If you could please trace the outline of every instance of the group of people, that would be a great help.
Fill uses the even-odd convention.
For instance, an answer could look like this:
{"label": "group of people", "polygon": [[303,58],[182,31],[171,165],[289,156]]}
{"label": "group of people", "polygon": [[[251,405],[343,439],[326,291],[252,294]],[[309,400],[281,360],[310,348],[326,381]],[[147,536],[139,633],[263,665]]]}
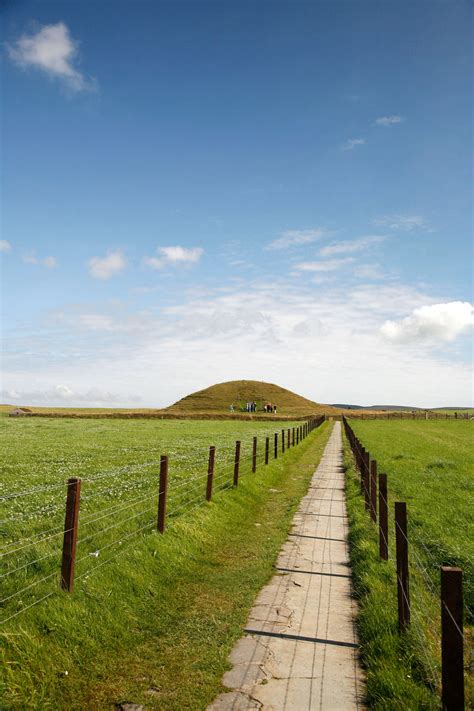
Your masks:
{"label": "group of people", "polygon": [[[247,402],[245,406],[244,411],[248,413],[253,413],[257,412],[257,401],[250,401],[252,402]],[[266,413],[271,413],[276,414],[277,410],[277,406],[275,404],[267,403],[263,406],[263,411]],[[233,403],[229,407],[231,413],[235,412],[235,407]]]}

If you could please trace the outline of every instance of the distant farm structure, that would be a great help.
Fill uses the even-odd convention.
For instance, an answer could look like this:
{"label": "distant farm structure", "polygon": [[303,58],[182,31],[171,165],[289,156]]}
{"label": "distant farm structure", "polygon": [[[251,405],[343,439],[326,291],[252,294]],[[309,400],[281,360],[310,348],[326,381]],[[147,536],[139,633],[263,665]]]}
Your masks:
{"label": "distant farm structure", "polygon": [[9,416],[27,416],[32,415],[32,410],[28,408],[24,407],[16,407],[10,411]]}

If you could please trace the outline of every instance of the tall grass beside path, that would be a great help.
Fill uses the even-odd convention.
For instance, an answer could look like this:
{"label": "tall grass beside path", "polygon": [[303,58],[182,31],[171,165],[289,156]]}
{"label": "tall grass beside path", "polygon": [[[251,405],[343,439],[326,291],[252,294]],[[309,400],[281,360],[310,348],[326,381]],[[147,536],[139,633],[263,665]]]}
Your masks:
{"label": "tall grass beside path", "polygon": [[259,462],[256,474],[245,473],[236,488],[217,494],[212,503],[187,511],[173,521],[165,535],[147,531],[135,537],[134,544],[114,561],[81,580],[72,596],[57,591],[53,597],[22,615],[2,635],[2,682],[0,702],[1,709],[29,708],[47,710],[111,709],[125,700],[144,704],[148,710],[203,709],[221,690],[220,679],[228,667],[227,656],[240,635],[255,596],[273,573],[277,554],[286,537],[297,505],[306,491],[329,435],[330,423],[325,423],[300,444],[266,466]]}

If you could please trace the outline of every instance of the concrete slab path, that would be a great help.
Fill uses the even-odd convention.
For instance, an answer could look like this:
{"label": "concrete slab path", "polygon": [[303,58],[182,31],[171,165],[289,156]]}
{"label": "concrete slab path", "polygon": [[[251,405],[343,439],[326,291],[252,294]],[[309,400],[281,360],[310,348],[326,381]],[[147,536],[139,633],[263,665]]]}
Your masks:
{"label": "concrete slab path", "polygon": [[351,575],[347,538],[348,526],[345,501],[341,424],[336,422],[307,494],[303,499],[293,521],[292,531],[280,552],[277,564],[278,572],[258,596],[252,609],[245,629],[246,635],[240,639],[229,657],[234,667],[224,675],[223,685],[232,690],[222,694],[208,707],[207,711],[247,711],[257,709],[268,711],[311,711],[315,710],[336,711],[363,709],[364,677],[358,654],[358,643],[355,626],[356,604],[352,597]]}

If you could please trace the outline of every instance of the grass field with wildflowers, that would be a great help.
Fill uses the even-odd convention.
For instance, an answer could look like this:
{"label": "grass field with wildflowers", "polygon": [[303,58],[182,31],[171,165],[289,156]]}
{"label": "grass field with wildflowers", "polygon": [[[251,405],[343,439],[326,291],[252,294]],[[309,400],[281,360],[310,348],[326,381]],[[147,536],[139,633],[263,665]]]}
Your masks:
{"label": "grass field with wildflowers", "polygon": [[[273,432],[281,434],[282,424],[220,421],[17,419],[2,418],[0,425],[6,452],[1,492],[1,555],[2,594],[0,635],[2,660],[0,703],[2,709],[30,708],[53,709],[113,708],[115,703],[131,698],[144,700],[148,709],[202,708],[220,689],[220,679],[227,664],[227,654],[240,632],[253,598],[271,574],[274,559],[288,531],[293,512],[305,490],[329,433],[328,423],[283,455],[273,460]],[[58,588],[67,478],[81,476],[82,484],[75,592],[70,596]],[[164,537],[155,532],[160,454],[169,454],[169,526]],[[204,502],[209,444],[216,445],[215,497],[211,505]],[[237,489],[231,487],[236,439],[242,442],[241,475]],[[251,474],[252,436],[258,436],[258,473]],[[264,466],[264,437],[271,436],[270,463]]]}

